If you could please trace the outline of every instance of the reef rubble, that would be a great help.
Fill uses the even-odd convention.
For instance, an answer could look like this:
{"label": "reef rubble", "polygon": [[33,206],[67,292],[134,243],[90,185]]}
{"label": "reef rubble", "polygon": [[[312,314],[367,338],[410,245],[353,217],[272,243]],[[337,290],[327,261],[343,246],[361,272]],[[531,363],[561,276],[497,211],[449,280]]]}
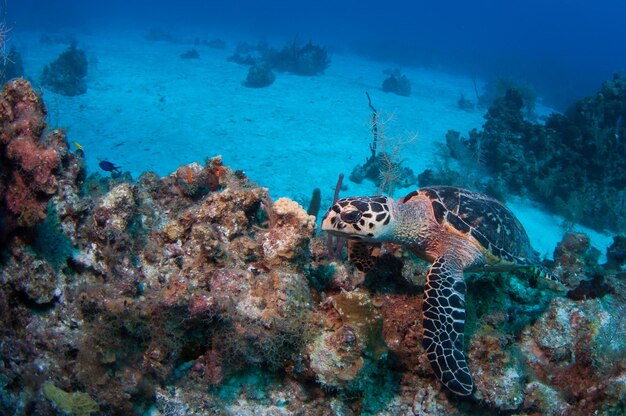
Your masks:
{"label": "reef rubble", "polygon": [[[555,262],[549,266],[565,280],[569,290],[558,290],[527,272],[479,274],[468,277],[467,348],[477,388],[470,399],[460,399],[444,389],[435,379],[421,344],[421,309],[425,267],[398,246],[383,247],[378,266],[364,277],[341,257],[329,256],[325,236],[317,234],[316,219],[297,203],[285,197],[272,202],[268,190],[251,183],[244,173],[224,165],[220,156],[182,166],[166,178],[147,171],[138,178],[87,176],[81,157],[69,151],[63,131],[46,129],[43,102],[26,81],[16,79],[5,86],[0,101],[0,189],[2,221],[0,268],[0,413],[19,415],[83,414],[222,415],[321,415],[622,414],[626,407],[626,279],[622,237],[617,237],[606,264],[600,264],[584,236],[567,235],[555,253]],[[15,144],[31,149],[27,154],[44,162],[33,169]],[[12,203],[11,191],[21,185],[22,204]]]}

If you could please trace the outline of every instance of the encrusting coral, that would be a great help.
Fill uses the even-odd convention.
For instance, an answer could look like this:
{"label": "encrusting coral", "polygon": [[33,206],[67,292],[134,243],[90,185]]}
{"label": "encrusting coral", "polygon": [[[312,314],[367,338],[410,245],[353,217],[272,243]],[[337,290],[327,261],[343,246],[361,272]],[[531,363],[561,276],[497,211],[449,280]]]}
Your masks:
{"label": "encrusting coral", "polygon": [[[45,131],[43,103],[24,80],[16,80],[5,87],[0,103],[3,242],[0,260],[0,413],[21,415],[100,411],[100,415],[160,413],[173,415],[234,414],[442,414],[459,415],[487,413],[526,414],[618,414],[624,410],[626,298],[621,238],[617,238],[607,264],[603,266],[583,236],[567,235],[555,255],[555,269],[576,292],[563,296],[524,272],[479,274],[468,280],[466,347],[477,387],[470,399],[461,400],[441,387],[433,373],[422,345],[422,305],[425,268],[398,246],[383,247],[378,265],[364,276],[340,257],[329,257],[325,236],[317,235],[315,218],[296,202],[284,197],[272,202],[268,190],[250,182],[244,172],[232,170],[218,157],[182,166],[166,178],[147,171],[134,182],[126,177],[85,177],[80,158],[68,152],[63,131]],[[17,186],[16,175],[29,175],[22,192],[34,206],[13,211],[7,201],[9,186]],[[48,163],[28,171],[25,155],[7,148],[28,139],[29,150]],[[70,245],[53,259],[41,245],[62,245]],[[603,291],[589,291],[597,277],[601,276]]]}
{"label": "encrusting coral", "polygon": [[310,345],[308,353],[311,368],[316,375],[316,379],[327,388],[340,388],[348,390],[361,387],[367,378],[372,376],[376,369],[376,362],[382,358],[388,352],[383,336],[383,319],[366,292],[358,291],[347,292],[343,291],[327,299],[331,318],[336,316],[331,327],[323,331]]}
{"label": "encrusting coral", "polygon": [[[607,332],[613,331],[620,328],[610,328],[610,319],[601,301],[595,299],[579,302],[563,299],[554,299],[550,308],[535,324],[522,332],[521,349],[525,365],[530,369],[529,373],[536,382],[532,391],[524,400],[533,404],[531,408],[548,410],[553,409],[551,413],[588,414],[595,412],[608,413],[620,408],[613,404],[614,398],[621,397],[621,409],[624,409],[623,398],[626,394],[626,385],[624,381],[626,366],[623,358],[617,358],[603,343],[601,338]],[[626,338],[623,333],[610,335],[620,337],[618,343],[622,343]],[[553,394],[537,393],[542,390],[555,392]],[[623,343],[620,350],[624,352]]]}
{"label": "encrusting coral", "polygon": [[311,238],[316,227],[315,222],[315,217],[308,215],[306,211],[297,203],[287,198],[279,198],[271,207],[270,217],[272,218],[270,227],[266,233],[262,235],[258,245],[262,248],[263,258],[267,263],[273,265],[288,260],[294,260],[302,256],[305,252],[306,244]]}
{"label": "encrusting coral", "polygon": [[28,82],[19,78],[6,84],[0,98],[0,211],[4,218],[0,223],[0,239],[18,226],[31,227],[45,218],[47,202],[57,191],[57,174],[62,158],[68,151],[64,136],[60,131],[44,135],[45,121],[45,111],[41,97],[35,93]]}

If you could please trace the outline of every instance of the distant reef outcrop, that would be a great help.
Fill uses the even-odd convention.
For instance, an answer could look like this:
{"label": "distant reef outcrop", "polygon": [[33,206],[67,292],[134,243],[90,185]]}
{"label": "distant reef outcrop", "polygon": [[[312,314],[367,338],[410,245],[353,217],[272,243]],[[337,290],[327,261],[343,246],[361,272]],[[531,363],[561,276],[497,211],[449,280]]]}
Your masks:
{"label": "distant reef outcrop", "polygon": [[543,124],[526,120],[525,116],[534,105],[534,97],[512,85],[508,86],[502,95],[495,97],[486,114],[482,130],[473,129],[466,138],[456,131],[448,131],[446,155],[451,160],[441,160],[439,165],[420,174],[420,185],[443,183],[469,187],[503,198],[508,194],[527,195],[574,223],[580,223],[599,230],[626,231],[626,78],[616,74],[612,79],[604,82],[600,91],[575,103],[564,114],[552,113]]}
{"label": "distant reef outcrop", "polygon": [[69,47],[54,60],[44,67],[41,78],[42,84],[56,93],[68,96],[72,96],[84,94],[87,90],[85,79],[88,69],[88,62],[84,50],[78,48],[76,44],[72,43]]}
{"label": "distant reef outcrop", "polygon": [[313,76],[323,74],[330,62],[326,48],[310,42],[300,47],[296,38],[279,50],[272,48],[264,42],[259,42],[256,46],[245,43],[238,44],[235,52],[227,60],[243,65],[247,65],[251,67],[244,85],[251,87],[261,87],[270,85],[274,79],[273,71],[282,72],[287,72],[303,76]]}

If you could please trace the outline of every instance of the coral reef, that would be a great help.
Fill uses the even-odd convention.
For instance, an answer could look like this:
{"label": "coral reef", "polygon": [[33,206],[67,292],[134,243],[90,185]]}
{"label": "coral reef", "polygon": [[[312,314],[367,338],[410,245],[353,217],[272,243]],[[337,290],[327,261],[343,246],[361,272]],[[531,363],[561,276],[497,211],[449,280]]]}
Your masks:
{"label": "coral reef", "polygon": [[531,271],[508,273],[477,273],[467,279],[466,345],[477,388],[469,399],[460,399],[440,386],[422,348],[422,301],[426,267],[398,246],[384,245],[375,267],[364,276],[341,258],[341,251],[330,257],[325,236],[316,235],[315,217],[289,198],[270,199],[268,190],[251,183],[243,173],[224,165],[220,156],[182,166],[165,178],[146,171],[134,182],[127,176],[85,178],[80,159],[68,152],[62,131],[45,132],[43,103],[24,80],[15,80],[6,87],[0,102],[3,146],[1,173],[3,193],[17,174],[24,174],[23,156],[8,159],[8,145],[21,136],[37,142],[28,149],[38,155],[53,150],[58,160],[48,173],[56,184],[36,207],[48,217],[42,222],[18,227],[18,215],[3,204],[3,215],[14,222],[0,249],[0,413],[17,415],[84,414],[123,415],[152,413],[193,415],[292,414],[462,415],[483,414],[622,414],[626,408],[626,287],[623,268],[623,237],[616,238],[606,264],[598,264],[598,255],[584,235],[567,234],[555,252],[554,271],[562,276],[570,291],[537,280]]}
{"label": "coral reef", "polygon": [[93,413],[98,412],[99,407],[95,401],[87,394],[80,392],[69,393],[57,387],[51,382],[47,382],[43,385],[42,390],[46,398],[53,402],[57,409],[67,414],[79,416],[88,416]]}
{"label": "coral reef", "polygon": [[302,256],[306,249],[306,244],[310,239],[316,227],[315,222],[315,217],[308,215],[304,209],[295,202],[287,198],[280,198],[270,207],[265,208],[271,210],[269,215],[270,219],[269,228],[267,232],[263,234],[258,241],[262,252],[263,259],[270,265],[277,264],[286,260],[292,260]]}
{"label": "coral reef", "polygon": [[296,38],[292,43],[287,45],[281,51],[270,50],[268,57],[268,63],[275,69],[280,72],[290,72],[299,75],[317,75],[323,73],[330,63],[326,49],[309,41],[305,46],[299,46]]}
{"label": "coral reef", "polygon": [[194,48],[191,49],[181,54],[180,57],[182,59],[199,59],[200,57],[200,55],[198,51]]}
{"label": "coral reef", "polygon": [[[522,332],[521,349],[524,361],[535,383],[532,390],[525,399],[525,405],[533,410],[541,409],[548,414],[564,413],[573,414],[607,413],[618,410],[613,404],[626,396],[626,385],[623,380],[626,368],[623,356],[615,360],[615,355],[604,349],[599,339],[605,331],[610,331],[608,315],[600,301],[596,300],[577,302],[561,299],[554,299],[550,308],[535,324]],[[620,341],[625,341],[622,333]],[[624,403],[620,405],[623,411]]]}
{"label": "coral reef", "polygon": [[322,74],[330,63],[326,49],[310,42],[303,46],[298,45],[297,38],[291,43],[287,45],[281,50],[277,50],[262,42],[255,45],[250,45],[246,43],[239,43],[234,54],[229,57],[228,61],[250,66],[244,86],[259,88],[271,85],[275,79],[274,70],[281,72],[288,72],[298,75],[309,76]]}
{"label": "coral reef", "polygon": [[58,191],[64,175],[61,171],[65,166],[69,175],[77,176],[81,168],[79,159],[69,153],[64,133],[59,130],[45,132],[45,111],[41,97],[37,95],[27,81],[18,78],[6,84],[0,98],[0,213],[2,218],[0,222],[0,241],[17,227],[33,227],[45,218],[48,202]]}
{"label": "coral reef", "polygon": [[315,374],[317,381],[326,388],[339,388],[347,390],[358,388],[366,383],[367,378],[372,377],[376,370],[376,362],[386,354],[387,348],[383,335],[383,319],[367,293],[358,291],[342,292],[328,298],[325,302],[327,308],[331,312],[330,316],[337,318],[329,322],[330,327],[319,335],[309,347],[308,355],[311,369]]}
{"label": "coral reef", "polygon": [[389,69],[384,72],[389,76],[382,82],[382,91],[387,92],[394,93],[401,96],[410,96],[411,92],[411,83],[409,79],[397,69]]}
{"label": "coral reef", "polygon": [[75,43],[72,43],[67,50],[60,54],[58,58],[44,67],[41,78],[42,84],[56,93],[68,96],[72,96],[84,94],[87,90],[87,86],[84,78],[86,77],[88,69],[88,63],[85,52],[77,47]]}
{"label": "coral reef", "polygon": [[244,83],[245,86],[255,88],[260,88],[268,86],[272,84],[275,80],[275,76],[271,69],[270,65],[263,63],[255,64],[250,67],[248,71],[248,74]]}
{"label": "coral reef", "polygon": [[382,152],[373,157],[368,157],[363,165],[359,164],[354,167],[350,174],[349,179],[356,183],[361,183],[365,180],[371,181],[380,189],[388,193],[397,187],[404,188],[411,187],[417,183],[417,178],[412,169],[406,166],[402,166],[400,161],[393,160],[392,156],[388,153]]}
{"label": "coral reef", "polygon": [[607,263],[611,266],[615,268],[622,268],[626,263],[626,236],[620,235],[614,237],[613,244],[608,248],[607,253]]}
{"label": "coral reef", "polygon": [[557,246],[554,251],[555,271],[559,277],[571,287],[578,285],[585,276],[592,276],[597,269],[597,262],[600,254],[598,250],[592,247],[588,236],[584,234],[569,232],[564,235],[562,240]]}
{"label": "coral reef", "polygon": [[[451,155],[458,163],[460,170],[444,160],[442,165],[423,178],[428,182],[442,178],[479,178],[471,187],[490,194],[489,189],[503,189],[508,193],[531,196],[571,222],[581,223],[600,230],[609,229],[620,232],[625,229],[626,208],[624,188],[626,184],[626,148],[622,139],[626,133],[623,121],[626,117],[626,79],[616,75],[613,79],[605,82],[600,92],[577,102],[564,115],[552,113],[543,125],[525,120],[523,108],[528,108],[530,99],[519,89],[511,87],[489,107],[482,130],[472,130],[467,138],[460,137],[456,140]],[[452,181],[454,185],[464,185]]]}
{"label": "coral reef", "polygon": [[490,81],[485,85],[483,94],[478,96],[478,102],[480,106],[487,108],[491,106],[497,100],[502,98],[506,95],[508,90],[512,89],[519,92],[523,101],[523,106],[525,110],[525,115],[532,116],[534,112],[537,97],[537,93],[531,85],[527,83],[509,78],[499,78]]}
{"label": "coral reef", "polygon": [[465,111],[470,112],[474,111],[475,107],[474,103],[472,103],[469,99],[468,100],[462,92],[457,102],[457,104],[458,108]]}
{"label": "coral reef", "polygon": [[[47,340],[45,349],[53,362],[42,375],[61,388],[71,385],[95,398],[104,413],[127,413],[151,400],[154,387],[173,375],[180,362],[189,362],[189,375],[203,383],[219,384],[221,380],[248,365],[284,368],[300,348],[313,304],[305,275],[297,271],[306,258],[308,242],[315,227],[315,220],[294,202],[283,198],[265,207],[269,221],[262,225],[261,201],[269,201],[268,191],[250,185],[243,174],[224,167],[219,157],[208,160],[205,167],[195,164],[184,166],[167,178],[160,179],[149,173],[144,174],[137,183],[124,182],[119,178],[103,181],[94,176],[87,184],[86,209],[76,202],[71,222],[64,216],[60,223],[68,223],[75,249],[65,266],[57,272],[51,263],[29,252],[27,242],[15,234],[8,242],[3,263],[2,293],[18,311],[44,307],[50,314],[35,319],[42,332],[32,331],[24,347],[36,345],[38,337],[50,336],[58,316],[63,316],[69,327]],[[56,353],[70,357],[75,366],[70,379],[60,368],[67,365],[52,358]],[[38,389],[40,378],[30,376],[29,381],[17,381],[10,390]],[[58,213],[67,213],[66,200],[52,200]],[[10,332],[30,323],[26,319],[5,328]],[[8,313],[9,304],[5,304],[1,315]],[[20,373],[34,370],[20,366]],[[25,357],[15,353],[16,361]],[[29,406],[45,406],[39,402]]]}

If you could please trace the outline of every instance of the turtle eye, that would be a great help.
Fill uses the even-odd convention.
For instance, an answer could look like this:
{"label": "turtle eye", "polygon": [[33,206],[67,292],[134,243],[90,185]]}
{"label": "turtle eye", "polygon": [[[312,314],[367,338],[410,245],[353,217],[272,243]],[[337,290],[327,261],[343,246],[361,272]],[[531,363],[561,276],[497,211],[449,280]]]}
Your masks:
{"label": "turtle eye", "polygon": [[354,211],[345,212],[341,213],[340,216],[341,220],[347,223],[352,224],[357,222],[362,217],[362,213],[361,212],[357,210],[352,210]]}

